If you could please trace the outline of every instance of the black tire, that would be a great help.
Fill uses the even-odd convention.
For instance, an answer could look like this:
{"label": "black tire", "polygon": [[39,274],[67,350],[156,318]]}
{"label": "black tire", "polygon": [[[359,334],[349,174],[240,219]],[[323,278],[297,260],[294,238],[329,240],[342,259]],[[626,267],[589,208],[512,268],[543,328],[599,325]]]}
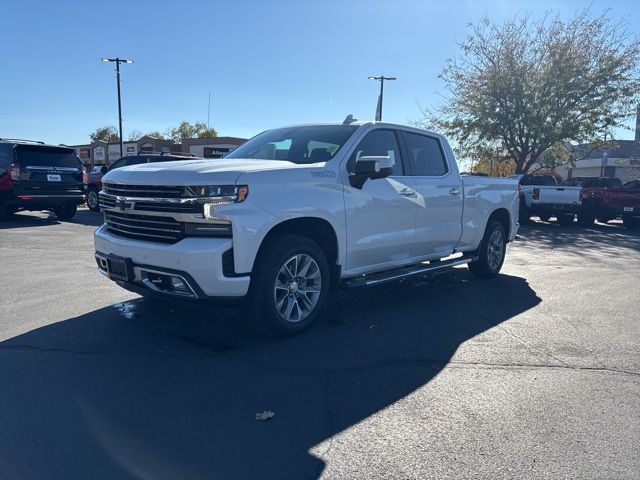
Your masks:
{"label": "black tire", "polygon": [[596,219],[595,215],[591,211],[583,209],[577,215],[578,225],[585,227],[592,227]]}
{"label": "black tire", "polygon": [[541,221],[548,222],[551,217],[551,215],[549,214],[539,214],[538,216]]}
{"label": "black tire", "polygon": [[574,223],[574,219],[575,215],[573,214],[559,214],[561,215],[557,215],[557,220],[560,225],[565,226],[572,226]]}
{"label": "black tire", "polygon": [[[261,249],[251,281],[247,305],[249,322],[258,331],[274,336],[289,336],[298,334],[309,328],[317,318],[327,298],[329,290],[330,272],[327,260],[324,253],[317,243],[304,236],[292,234],[282,234],[271,237]],[[298,274],[304,274],[305,260],[311,258],[314,263],[308,269],[308,280],[296,281]],[[289,275],[293,269],[295,276]],[[293,263],[294,256],[296,259],[294,268]],[[285,318],[288,312],[289,319]]]}
{"label": "black tire", "polygon": [[61,207],[58,207],[53,210],[57,218],[64,221],[71,220],[75,215],[77,211],[77,204],[68,204]]}
{"label": "black tire", "polygon": [[86,199],[87,207],[92,211],[100,211],[99,202],[98,191],[96,187],[90,186],[86,195]]}
{"label": "black tire", "polygon": [[632,229],[636,229],[640,228],[640,218],[628,217],[624,218],[623,219],[623,223],[626,228]]}
{"label": "black tire", "polygon": [[[493,278],[498,274],[504,262],[506,251],[507,237],[504,226],[498,220],[490,220],[487,227],[479,248],[476,253],[479,258],[475,261],[468,264],[469,271],[475,276],[482,278]],[[501,246],[500,255],[497,262],[494,256],[497,246],[495,241],[499,239]]]}
{"label": "black tire", "polygon": [[521,199],[520,203],[519,212],[519,222],[521,225],[530,224],[531,222],[531,213],[530,209],[526,207],[526,205]]}
{"label": "black tire", "polygon": [[5,206],[4,205],[0,205],[0,221],[4,221],[9,220],[10,215],[14,212],[11,210]]}

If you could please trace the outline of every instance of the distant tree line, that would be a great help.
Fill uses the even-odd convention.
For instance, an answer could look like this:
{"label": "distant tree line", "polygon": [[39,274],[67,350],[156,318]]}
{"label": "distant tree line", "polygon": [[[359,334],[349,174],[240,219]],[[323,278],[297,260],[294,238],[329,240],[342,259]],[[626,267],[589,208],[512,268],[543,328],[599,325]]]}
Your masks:
{"label": "distant tree line", "polygon": [[[191,123],[187,121],[183,121],[176,127],[167,129],[164,135],[158,131],[154,131],[143,133],[138,130],[132,130],[126,137],[125,141],[135,141],[145,136],[150,136],[161,139],[170,139],[176,143],[181,143],[183,140],[191,138],[216,137],[218,132],[213,128],[208,128],[206,124],[202,122]],[[119,142],[119,136],[118,131],[115,126],[105,126],[95,130],[90,135],[91,141],[104,141],[110,143]]]}

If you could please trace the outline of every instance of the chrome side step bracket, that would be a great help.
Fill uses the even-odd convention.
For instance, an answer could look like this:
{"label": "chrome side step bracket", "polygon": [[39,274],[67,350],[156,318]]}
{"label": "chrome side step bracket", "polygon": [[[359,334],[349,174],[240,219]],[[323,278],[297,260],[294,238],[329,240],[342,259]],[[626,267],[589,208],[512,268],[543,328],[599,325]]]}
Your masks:
{"label": "chrome side step bracket", "polygon": [[405,278],[449,269],[453,267],[470,263],[479,259],[478,257],[469,255],[448,260],[438,261],[439,260],[411,265],[404,267],[358,276],[347,279],[343,282],[342,286],[346,288],[353,288],[367,286],[373,286]]}

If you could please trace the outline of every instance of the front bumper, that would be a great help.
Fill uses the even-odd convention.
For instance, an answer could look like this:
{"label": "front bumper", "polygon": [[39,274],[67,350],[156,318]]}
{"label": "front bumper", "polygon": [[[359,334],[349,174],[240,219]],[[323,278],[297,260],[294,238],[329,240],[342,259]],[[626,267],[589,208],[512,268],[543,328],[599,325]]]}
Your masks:
{"label": "front bumper", "polygon": [[623,206],[601,205],[596,208],[596,215],[599,216],[615,218],[617,217],[628,218],[635,218],[640,217],[640,206]]}
{"label": "front bumper", "polygon": [[145,289],[152,293],[169,297],[177,297],[169,293],[164,293],[153,288],[146,279],[149,271],[179,277],[186,281],[194,294],[193,300],[211,300],[231,298],[241,298],[247,294],[250,280],[248,275],[228,277],[223,274],[223,254],[232,248],[233,244],[231,238],[202,238],[190,237],[173,244],[165,244],[129,239],[112,234],[103,224],[94,234],[94,242],[99,268],[103,274],[108,274],[100,265],[100,257],[111,257],[125,259],[130,267],[129,281],[112,278],[124,287],[136,291]]}

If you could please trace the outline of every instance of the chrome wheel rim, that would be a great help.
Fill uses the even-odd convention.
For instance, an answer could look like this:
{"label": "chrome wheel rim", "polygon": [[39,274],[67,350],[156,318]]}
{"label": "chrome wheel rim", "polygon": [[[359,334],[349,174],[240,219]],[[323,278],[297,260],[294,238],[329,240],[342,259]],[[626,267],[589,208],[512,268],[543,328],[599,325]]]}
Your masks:
{"label": "chrome wheel rim", "polygon": [[488,246],[488,250],[487,254],[488,264],[492,271],[495,271],[499,266],[502,260],[504,253],[504,239],[502,234],[499,230],[495,230],[491,235],[489,239]]}
{"label": "chrome wheel rim", "polygon": [[96,192],[94,191],[90,191],[87,195],[87,203],[89,207],[94,208],[98,205],[98,197]]}
{"label": "chrome wheel rim", "polygon": [[301,322],[311,314],[317,306],[321,292],[322,280],[320,269],[316,261],[310,256],[306,254],[298,254],[288,259],[279,270],[275,280],[274,291],[275,308],[281,318],[286,322],[295,323]]}

